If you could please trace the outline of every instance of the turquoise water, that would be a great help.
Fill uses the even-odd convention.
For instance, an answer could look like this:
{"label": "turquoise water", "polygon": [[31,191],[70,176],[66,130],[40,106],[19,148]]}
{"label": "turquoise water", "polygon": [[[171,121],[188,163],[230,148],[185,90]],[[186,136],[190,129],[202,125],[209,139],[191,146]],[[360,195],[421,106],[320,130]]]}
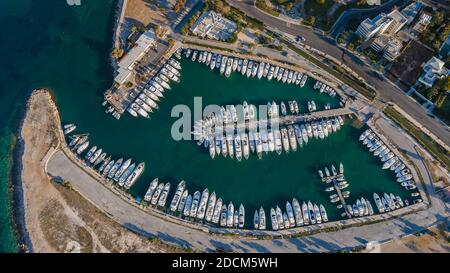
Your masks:
{"label": "turquoise water", "polygon": [[263,206],[267,213],[270,207],[278,205],[284,208],[286,201],[295,197],[300,201],[310,200],[326,207],[331,220],[340,219],[340,213],[328,200],[328,194],[323,190],[327,187],[320,182],[317,172],[318,168],[333,164],[338,165],[340,161],[344,164],[351,194],[350,202],[363,196],[372,200],[373,191],[390,192],[406,197],[399,185],[393,181],[394,175],[390,172],[381,170],[381,163],[366,150],[357,140],[362,130],[350,125],[351,121],[340,130],[324,140],[312,140],[303,148],[295,152],[279,155],[271,152],[260,160],[254,155],[241,162],[228,158],[218,157],[212,160],[207,149],[197,146],[194,140],[175,141],[171,136],[171,127],[178,117],[171,117],[172,107],[181,104],[186,105],[192,110],[194,106],[194,97],[202,97],[203,106],[211,104],[226,105],[243,103],[244,98],[248,103],[265,104],[269,101],[297,100],[301,110],[305,110],[308,100],[315,100],[322,108],[324,103],[330,103],[333,107],[337,107],[338,101],[311,89],[315,80],[309,80],[304,88],[279,82],[247,78],[237,73],[227,78],[201,64],[182,59],[181,84],[172,83],[172,90],[164,92],[165,98],[159,103],[160,109],[151,115],[151,119],[135,118],[128,114],[123,115],[119,122],[105,115],[99,105],[91,106],[89,102],[61,94],[58,99],[64,121],[77,123],[79,128],[78,132],[90,132],[91,145],[96,145],[113,153],[117,157],[132,157],[136,162],[146,161],[146,171],[130,191],[135,196],[142,197],[152,179],[159,176],[161,182],[172,182],[172,194],[178,182],[182,180],[187,181],[187,187],[191,193],[208,187],[210,192],[214,191],[227,203],[231,201],[237,206],[242,203],[246,206],[247,216],[246,222],[250,224],[254,209]]}
{"label": "turquoise water", "polygon": [[176,119],[170,116],[172,106],[179,104],[193,105],[193,96],[201,96],[204,104],[239,104],[244,100],[254,104],[283,100],[296,99],[304,109],[307,100],[336,103],[327,96],[310,90],[313,83],[309,80],[305,89],[264,80],[248,79],[236,74],[227,79],[199,64],[184,60],[182,64],[182,82],[174,85],[160,104],[160,110],[153,114],[151,120],[136,118],[126,114],[118,121],[105,114],[101,105],[103,92],[112,84],[112,71],[109,64],[113,17],[113,1],[82,0],[82,6],[70,7],[63,1],[23,1],[0,2],[0,22],[3,26],[4,37],[9,37],[0,44],[1,52],[8,52],[0,56],[0,253],[17,251],[15,235],[12,230],[8,194],[8,179],[10,175],[9,152],[12,132],[16,125],[19,111],[23,109],[26,94],[34,88],[46,87],[53,91],[64,122],[75,122],[78,126],[77,132],[90,132],[91,143],[100,147],[117,157],[131,157],[136,161],[146,161],[146,170],[130,192],[136,196],[142,196],[153,178],[158,177],[163,181],[172,182],[172,190],[180,180],[185,179],[190,193],[208,187],[210,192],[214,191],[227,202],[232,201],[237,206],[241,201],[246,207],[248,224],[255,208],[263,205],[267,210],[272,206],[279,205],[284,208],[285,201],[295,197],[301,201],[308,200],[325,205],[332,219],[336,219],[337,213],[330,204],[317,175],[317,167],[343,161],[352,194],[350,200],[362,196],[371,198],[372,191],[387,191],[405,197],[404,191],[393,180],[393,174],[380,170],[381,164],[355,140],[362,130],[348,125],[324,141],[314,140],[301,150],[278,156],[274,154],[265,155],[261,161],[254,155],[247,161],[237,162],[228,158],[217,157],[212,161],[207,150],[197,146],[194,141],[174,141],[170,135],[171,126]]}
{"label": "turquoise water", "polygon": [[89,93],[92,108],[98,107],[102,92],[111,83],[111,71],[108,64],[108,53],[111,47],[114,0],[97,1],[91,0],[82,0],[82,5],[77,7],[69,7],[64,0],[20,0],[18,1],[0,1],[0,22],[2,26],[2,38],[0,44],[0,50],[2,54],[0,58],[0,252],[13,252],[17,251],[15,235],[12,228],[11,210],[9,204],[8,188],[10,173],[9,153],[13,132],[18,123],[18,115],[25,105],[25,96],[33,89],[39,87],[47,87],[59,94],[64,94],[68,97],[77,97],[81,99]]}

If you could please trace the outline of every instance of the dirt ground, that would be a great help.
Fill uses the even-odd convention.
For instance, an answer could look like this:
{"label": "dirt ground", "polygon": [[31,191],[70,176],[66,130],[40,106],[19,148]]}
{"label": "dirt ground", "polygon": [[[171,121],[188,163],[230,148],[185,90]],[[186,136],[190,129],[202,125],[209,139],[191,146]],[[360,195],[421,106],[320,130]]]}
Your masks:
{"label": "dirt ground", "polygon": [[[166,15],[165,16],[166,5],[171,5],[171,1],[149,0],[127,0],[127,4],[125,14],[125,20],[130,23],[139,23],[145,26],[162,25],[167,25],[168,21]],[[168,2],[164,5],[160,2]]]}
{"label": "dirt ground", "polygon": [[161,243],[156,239],[151,240],[127,230],[100,211],[76,192],[67,187],[55,184],[49,180],[44,171],[42,160],[52,145],[57,145],[57,139],[55,129],[58,125],[59,120],[55,114],[56,108],[52,101],[48,92],[42,90],[34,92],[29,101],[28,109],[21,132],[24,143],[22,178],[25,212],[25,223],[32,245],[32,251],[37,252],[174,252],[178,250]]}

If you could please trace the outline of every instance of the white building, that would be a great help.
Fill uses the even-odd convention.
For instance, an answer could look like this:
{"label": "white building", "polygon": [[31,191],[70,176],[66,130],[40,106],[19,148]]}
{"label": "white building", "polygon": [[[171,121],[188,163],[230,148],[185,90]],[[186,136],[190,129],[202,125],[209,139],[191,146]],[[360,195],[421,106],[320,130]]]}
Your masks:
{"label": "white building", "polygon": [[391,19],[391,22],[383,33],[394,34],[395,34],[400,31],[407,22],[409,20],[397,9],[395,9],[386,16]]}
{"label": "white building", "polygon": [[130,80],[131,76],[132,76],[132,72],[137,61],[138,61],[149,51],[151,47],[155,46],[156,42],[156,36],[154,30],[148,30],[141,35],[136,42],[136,45],[119,61],[118,66],[118,75],[116,75],[115,80],[118,84],[123,84]]}
{"label": "white building", "polygon": [[420,11],[422,7],[422,3],[421,3],[417,1],[412,3],[406,7],[401,11],[404,17],[405,16],[407,19],[406,25],[407,23],[407,25],[411,24],[414,19],[415,19],[417,15]]}
{"label": "white building", "polygon": [[428,87],[432,87],[434,83],[437,79],[441,79],[446,76],[450,74],[449,73],[448,69],[444,66],[445,63],[441,60],[435,57],[433,57],[424,65],[423,69],[424,71],[420,77],[419,77],[418,81]]}
{"label": "white building", "polygon": [[190,29],[193,34],[203,38],[208,37],[206,38],[218,40],[227,41],[237,29],[236,23],[223,17],[220,13],[217,13],[213,11],[207,11],[200,16]]}
{"label": "white building", "polygon": [[367,40],[379,33],[381,33],[391,24],[391,20],[383,13],[381,13],[373,19],[367,18],[363,21],[361,23],[358,27],[356,31],[357,34],[365,40]]}
{"label": "white building", "polygon": [[407,18],[400,12],[396,9],[395,9],[387,15],[385,13],[381,13],[373,19],[367,18],[360,24],[356,31],[356,33],[360,36],[365,40],[368,40],[376,35],[385,33],[388,34],[394,34],[398,32],[407,22]]}
{"label": "white building", "polygon": [[419,18],[417,22],[414,26],[413,29],[418,32],[421,33],[428,25],[431,22],[432,16],[431,14],[424,12],[423,11]]}
{"label": "white building", "polygon": [[383,56],[385,59],[392,62],[393,61],[401,54],[401,51],[403,47],[401,40],[397,39],[391,39],[388,44],[384,51]]}

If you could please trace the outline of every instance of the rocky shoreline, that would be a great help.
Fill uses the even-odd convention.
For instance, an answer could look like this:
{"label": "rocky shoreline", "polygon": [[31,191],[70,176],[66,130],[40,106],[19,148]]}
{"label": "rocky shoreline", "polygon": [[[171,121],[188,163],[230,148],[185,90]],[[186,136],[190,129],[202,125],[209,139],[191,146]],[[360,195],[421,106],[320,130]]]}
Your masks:
{"label": "rocky shoreline", "polygon": [[18,118],[19,122],[14,130],[14,136],[15,140],[12,144],[11,186],[10,185],[11,204],[13,219],[13,227],[17,237],[17,244],[20,253],[33,252],[33,246],[26,228],[25,221],[25,203],[22,177],[21,177],[23,168],[22,159],[24,152],[24,143],[21,134],[25,119],[30,108],[30,102],[34,94],[40,90],[33,90],[26,95],[26,107],[21,111]]}

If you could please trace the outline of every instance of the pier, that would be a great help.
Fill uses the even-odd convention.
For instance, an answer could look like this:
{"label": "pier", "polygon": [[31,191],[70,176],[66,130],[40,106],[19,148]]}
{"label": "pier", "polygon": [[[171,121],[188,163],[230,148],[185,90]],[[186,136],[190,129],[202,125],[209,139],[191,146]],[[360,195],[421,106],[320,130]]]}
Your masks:
{"label": "pier", "polygon": [[338,116],[344,116],[354,114],[348,107],[341,108],[319,111],[297,115],[293,115],[279,116],[276,118],[266,118],[258,120],[256,119],[252,119],[244,121],[238,114],[238,119],[237,123],[229,123],[222,126],[215,125],[216,133],[222,134],[223,132],[227,133],[232,134],[236,131],[241,132],[245,131],[248,127],[250,129],[256,130],[256,128],[267,128],[267,125],[270,124],[274,127],[278,122],[278,125],[288,125],[298,123],[304,123],[322,119],[335,117]]}
{"label": "pier", "polygon": [[332,182],[338,196],[342,205],[343,205],[344,210],[348,218],[352,218],[351,214],[350,213],[347,209],[346,203],[341,191],[337,184],[337,180],[333,178]]}

